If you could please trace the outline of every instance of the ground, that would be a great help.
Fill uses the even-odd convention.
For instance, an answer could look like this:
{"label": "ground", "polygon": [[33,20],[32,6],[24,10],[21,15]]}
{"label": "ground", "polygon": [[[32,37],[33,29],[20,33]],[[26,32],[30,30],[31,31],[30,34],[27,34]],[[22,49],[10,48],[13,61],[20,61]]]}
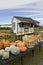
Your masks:
{"label": "ground", "polygon": [[[23,59],[23,65],[43,65],[43,45],[41,48],[41,52],[39,52],[39,48],[35,48],[35,54],[33,58],[32,55],[31,50],[30,53],[24,56]],[[5,28],[6,29],[2,28],[0,30],[1,34],[3,32],[4,33],[11,34],[11,35],[8,39],[8,40],[13,41],[17,40],[17,38],[15,34],[13,33],[11,29]],[[9,65],[21,65],[21,63],[20,58],[18,59],[13,61],[8,64]],[[1,37],[0,39],[1,41]],[[14,61],[15,61],[15,62],[14,63]]]}

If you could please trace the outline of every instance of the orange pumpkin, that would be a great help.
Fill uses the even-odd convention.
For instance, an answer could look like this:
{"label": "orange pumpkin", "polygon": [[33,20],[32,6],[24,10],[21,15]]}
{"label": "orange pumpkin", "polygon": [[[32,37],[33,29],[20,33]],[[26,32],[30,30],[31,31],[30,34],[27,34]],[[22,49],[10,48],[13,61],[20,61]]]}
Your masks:
{"label": "orange pumpkin", "polygon": [[21,52],[25,52],[27,49],[27,47],[20,46],[22,47],[19,47]]}
{"label": "orange pumpkin", "polygon": [[22,41],[18,40],[14,42],[16,42],[16,44]]}
{"label": "orange pumpkin", "polygon": [[17,45],[16,42],[11,42],[10,45],[12,45],[16,46]]}
{"label": "orange pumpkin", "polygon": [[0,49],[3,49],[4,47],[3,43],[1,41],[0,43]]}
{"label": "orange pumpkin", "polygon": [[5,48],[10,46],[10,42],[7,40],[6,39],[4,43],[3,41],[4,47]]}
{"label": "orange pumpkin", "polygon": [[26,46],[27,42],[23,41],[24,46]]}
{"label": "orange pumpkin", "polygon": [[17,43],[18,48],[19,47],[23,46],[24,48],[25,44],[25,43],[21,41]]}

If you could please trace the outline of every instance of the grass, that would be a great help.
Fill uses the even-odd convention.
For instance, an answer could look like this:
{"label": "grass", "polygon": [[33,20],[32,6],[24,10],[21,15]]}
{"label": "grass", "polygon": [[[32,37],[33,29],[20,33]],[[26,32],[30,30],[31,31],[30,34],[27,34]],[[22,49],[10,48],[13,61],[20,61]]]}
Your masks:
{"label": "grass", "polygon": [[[40,60],[43,60],[43,47],[41,47],[41,51],[40,53],[38,48],[33,49],[35,50],[35,55],[36,56],[32,57],[32,52],[30,50],[29,54],[25,55],[23,58],[23,65],[39,65],[38,62],[39,64]],[[13,41],[17,40],[17,38],[15,34],[13,33],[11,29],[1,29],[0,32],[3,33],[1,32],[6,33],[10,34],[9,33],[12,35],[8,38],[8,40]],[[21,65],[21,62],[19,57],[18,59],[13,61],[8,64],[9,65]],[[0,39],[1,41],[1,37]],[[14,63],[14,61],[15,61],[15,62]]]}
{"label": "grass", "polygon": [[39,33],[37,32],[43,31],[43,27],[38,27],[40,28],[35,28],[35,33]]}

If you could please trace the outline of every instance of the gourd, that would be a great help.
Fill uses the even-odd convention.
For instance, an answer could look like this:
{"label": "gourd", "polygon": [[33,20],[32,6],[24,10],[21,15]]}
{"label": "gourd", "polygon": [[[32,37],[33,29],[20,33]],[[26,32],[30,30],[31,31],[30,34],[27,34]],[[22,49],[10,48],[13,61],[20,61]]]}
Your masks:
{"label": "gourd", "polygon": [[25,52],[27,49],[27,47],[22,47],[21,45],[20,50],[21,52]]}
{"label": "gourd", "polygon": [[19,47],[11,46],[10,47],[11,53],[15,55],[19,54],[20,52],[20,48]]}
{"label": "gourd", "polygon": [[9,57],[9,52],[4,51],[2,55],[2,59],[8,59]]}
{"label": "gourd", "polygon": [[4,51],[2,48],[0,51],[0,55],[1,57]]}
{"label": "gourd", "polygon": [[6,51],[10,52],[10,47],[6,47],[5,50]]}

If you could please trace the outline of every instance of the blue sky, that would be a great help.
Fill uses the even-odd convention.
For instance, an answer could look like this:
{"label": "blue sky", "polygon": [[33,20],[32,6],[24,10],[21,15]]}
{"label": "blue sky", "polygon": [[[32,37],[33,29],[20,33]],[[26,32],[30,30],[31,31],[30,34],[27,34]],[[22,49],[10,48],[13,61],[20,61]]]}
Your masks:
{"label": "blue sky", "polygon": [[0,24],[4,24],[8,23],[6,24],[11,23],[11,21],[13,17],[13,16],[17,16],[30,17],[40,22],[41,26],[43,23],[43,0],[0,0]]}

